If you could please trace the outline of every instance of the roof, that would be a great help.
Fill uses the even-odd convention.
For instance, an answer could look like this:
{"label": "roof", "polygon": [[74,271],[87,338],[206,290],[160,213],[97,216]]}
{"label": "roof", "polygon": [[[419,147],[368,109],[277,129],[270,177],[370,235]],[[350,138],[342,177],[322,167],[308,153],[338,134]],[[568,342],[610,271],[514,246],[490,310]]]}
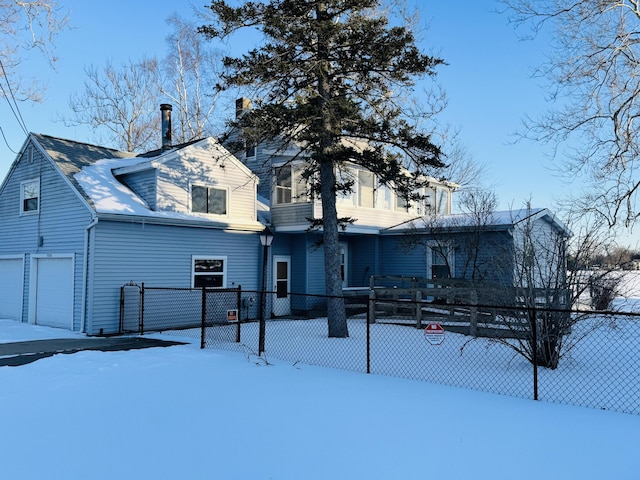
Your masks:
{"label": "roof", "polygon": [[[31,134],[32,139],[57,166],[62,173],[95,213],[101,217],[114,219],[136,217],[150,221],[180,223],[196,223],[203,226],[222,227],[232,227],[228,223],[214,220],[203,214],[151,210],[144,200],[117,179],[117,174],[151,168],[153,162],[163,162],[175,153],[188,148],[195,148],[199,146],[213,148],[218,152],[234,157],[214,140],[210,138],[173,147],[169,150],[159,150],[138,156],[134,153],[120,151],[100,146],[38,134]],[[238,162],[244,170],[250,173],[246,167]]]}
{"label": "roof", "polygon": [[384,234],[403,234],[409,231],[421,231],[425,232],[432,231],[436,232],[444,230],[455,232],[467,231],[480,228],[487,231],[506,231],[529,219],[540,219],[550,223],[561,232],[570,237],[571,232],[551,211],[545,208],[525,208],[521,209],[491,212],[486,218],[479,219],[472,214],[464,213],[441,216],[417,218],[380,231]]}
{"label": "roof", "polygon": [[92,208],[93,206],[92,199],[82,190],[73,175],[78,173],[85,167],[90,165],[103,158],[122,159],[131,158],[137,155],[130,152],[124,152],[101,146],[54,137],[42,134],[33,134],[29,134],[32,138],[56,164],[61,171]]}

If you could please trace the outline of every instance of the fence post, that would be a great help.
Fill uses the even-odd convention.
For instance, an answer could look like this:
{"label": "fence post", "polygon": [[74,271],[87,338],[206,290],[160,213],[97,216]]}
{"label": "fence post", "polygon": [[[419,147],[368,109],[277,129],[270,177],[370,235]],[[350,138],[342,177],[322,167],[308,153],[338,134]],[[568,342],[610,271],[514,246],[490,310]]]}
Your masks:
{"label": "fence post", "polygon": [[537,360],[538,350],[537,317],[537,312],[535,307],[529,307],[528,310],[529,319],[532,326],[532,332],[533,342],[532,346],[533,368],[533,378],[534,400],[538,400],[538,375]]}
{"label": "fence post", "polygon": [[422,327],[422,292],[421,290],[417,290],[415,294],[416,310],[416,328],[421,329]]}
{"label": "fence post", "polygon": [[121,336],[123,332],[124,314],[124,286],[121,286],[120,291],[120,314],[119,329],[119,333]]}
{"label": "fence post", "polygon": [[374,290],[371,290],[369,294],[369,298],[367,303],[368,307],[367,312],[367,323],[375,323],[376,321],[375,306],[375,299],[376,299]]}
{"label": "fence post", "polygon": [[201,343],[200,348],[203,349],[205,348],[206,322],[206,287],[202,286],[202,294],[201,317]]}
{"label": "fence post", "polygon": [[145,295],[144,293],[145,289],[144,282],[141,283],[140,298],[140,318],[139,323],[140,335],[144,334],[144,312],[145,298],[144,300]]}
{"label": "fence post", "polygon": [[471,303],[470,312],[470,335],[475,337],[477,336],[478,320],[478,310],[477,306],[478,302],[478,297],[476,289],[472,289],[470,293],[470,305]]}
{"label": "fence post", "polygon": [[372,322],[372,316],[375,322],[375,301],[371,298],[375,299],[375,294],[373,290],[371,290],[369,296],[369,300],[367,303],[367,310],[366,333],[366,372],[367,374],[371,373],[370,366],[370,326]]}
{"label": "fence post", "polygon": [[236,322],[236,343],[241,343],[241,326],[242,308],[241,301],[242,303],[241,285],[238,285],[237,292],[237,313],[238,311]]}

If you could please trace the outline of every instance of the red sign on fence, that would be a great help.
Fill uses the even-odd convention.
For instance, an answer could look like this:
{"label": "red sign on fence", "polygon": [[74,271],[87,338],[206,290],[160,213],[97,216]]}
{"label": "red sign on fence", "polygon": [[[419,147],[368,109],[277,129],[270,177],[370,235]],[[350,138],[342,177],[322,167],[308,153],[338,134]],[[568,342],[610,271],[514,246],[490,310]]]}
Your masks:
{"label": "red sign on fence", "polygon": [[443,327],[438,323],[429,323],[424,330],[424,334],[425,338],[430,344],[435,345],[440,345],[444,341],[445,337],[445,331]]}
{"label": "red sign on fence", "polygon": [[237,310],[228,310],[227,313],[227,321],[230,322],[236,322],[237,320]]}

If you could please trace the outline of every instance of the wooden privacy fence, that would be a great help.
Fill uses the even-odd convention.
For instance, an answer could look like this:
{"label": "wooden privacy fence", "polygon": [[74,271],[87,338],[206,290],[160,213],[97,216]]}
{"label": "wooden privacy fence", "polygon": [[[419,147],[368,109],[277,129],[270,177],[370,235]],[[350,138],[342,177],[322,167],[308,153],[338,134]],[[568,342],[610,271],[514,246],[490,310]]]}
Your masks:
{"label": "wooden privacy fence", "polygon": [[377,323],[415,324],[416,328],[422,328],[425,323],[438,322],[450,330],[475,336],[494,337],[524,337],[530,333],[531,311],[536,310],[534,316],[550,308],[556,309],[555,315],[562,315],[561,309],[569,309],[568,290],[548,289],[520,289],[512,287],[495,287],[451,279],[428,279],[416,277],[382,276],[371,276],[369,288],[345,289],[345,296],[359,299],[357,303],[346,303],[349,308],[367,307],[361,302],[367,298],[370,322]]}

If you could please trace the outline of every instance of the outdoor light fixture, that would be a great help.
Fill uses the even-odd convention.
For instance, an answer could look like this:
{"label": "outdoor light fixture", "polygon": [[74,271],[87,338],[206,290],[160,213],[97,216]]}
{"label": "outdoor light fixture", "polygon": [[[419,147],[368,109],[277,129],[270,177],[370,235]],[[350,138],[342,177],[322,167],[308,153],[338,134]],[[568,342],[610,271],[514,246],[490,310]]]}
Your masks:
{"label": "outdoor light fixture", "polygon": [[260,295],[259,327],[259,336],[258,355],[260,355],[264,352],[265,338],[265,328],[266,330],[265,320],[266,313],[265,311],[266,307],[265,296],[266,296],[267,280],[268,250],[272,243],[274,236],[269,228],[266,226],[259,236],[261,244],[263,248],[262,284]]}
{"label": "outdoor light fixture", "polygon": [[272,242],[274,237],[269,227],[265,227],[264,229],[259,236],[260,238],[261,245],[265,247],[269,247],[270,246]]}

